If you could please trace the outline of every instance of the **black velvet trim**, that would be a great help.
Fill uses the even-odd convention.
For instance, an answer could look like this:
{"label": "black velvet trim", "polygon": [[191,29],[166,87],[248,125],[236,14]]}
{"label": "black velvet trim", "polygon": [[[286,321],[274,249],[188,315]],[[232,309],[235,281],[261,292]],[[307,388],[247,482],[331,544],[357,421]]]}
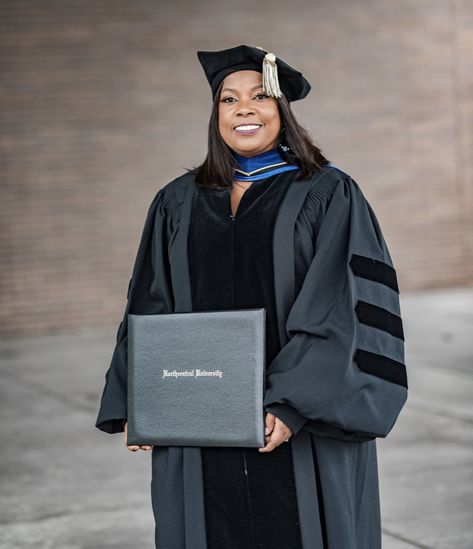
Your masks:
{"label": "black velvet trim", "polygon": [[404,364],[389,358],[385,356],[360,349],[357,349],[354,356],[354,359],[361,370],[365,372],[407,388],[407,379],[406,368]]}
{"label": "black velvet trim", "polygon": [[364,278],[383,284],[387,286],[398,293],[399,291],[395,269],[391,266],[384,262],[356,254],[352,254],[350,265],[355,275]]}
{"label": "black velvet trim", "polygon": [[[292,170],[267,179],[256,180],[243,194],[235,216],[231,218],[231,194],[229,190],[198,189],[194,196],[188,242],[189,269],[193,310],[198,311],[263,307],[267,308],[266,339],[266,365],[270,364],[280,349],[276,313],[272,247],[273,229],[279,206],[297,171]],[[281,548],[302,549],[291,444],[285,444],[268,453],[259,453],[256,448],[226,447],[201,447],[204,488],[204,508],[208,549],[238,549],[245,548],[272,549]]]}
{"label": "black velvet trim", "polygon": [[401,317],[390,312],[382,307],[376,306],[367,302],[359,300],[356,305],[355,310],[357,314],[359,321],[364,324],[387,332],[394,336],[403,340],[404,341],[403,327]]}

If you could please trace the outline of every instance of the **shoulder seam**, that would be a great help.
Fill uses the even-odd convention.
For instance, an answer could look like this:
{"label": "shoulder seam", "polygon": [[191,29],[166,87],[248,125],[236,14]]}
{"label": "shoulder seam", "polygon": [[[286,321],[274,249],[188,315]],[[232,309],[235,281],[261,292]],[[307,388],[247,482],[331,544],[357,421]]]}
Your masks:
{"label": "shoulder seam", "polygon": [[325,200],[333,195],[335,189],[342,179],[338,171],[338,170],[331,168],[313,181],[310,188],[307,199],[312,202],[315,200],[320,202]]}

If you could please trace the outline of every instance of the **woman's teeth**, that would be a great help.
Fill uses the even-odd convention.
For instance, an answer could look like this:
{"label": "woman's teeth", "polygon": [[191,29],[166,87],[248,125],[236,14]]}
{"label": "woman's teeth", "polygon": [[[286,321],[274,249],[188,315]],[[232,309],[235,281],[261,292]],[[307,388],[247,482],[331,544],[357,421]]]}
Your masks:
{"label": "woman's teeth", "polygon": [[254,133],[262,126],[258,125],[255,125],[251,124],[249,125],[245,125],[237,126],[234,130],[240,133]]}

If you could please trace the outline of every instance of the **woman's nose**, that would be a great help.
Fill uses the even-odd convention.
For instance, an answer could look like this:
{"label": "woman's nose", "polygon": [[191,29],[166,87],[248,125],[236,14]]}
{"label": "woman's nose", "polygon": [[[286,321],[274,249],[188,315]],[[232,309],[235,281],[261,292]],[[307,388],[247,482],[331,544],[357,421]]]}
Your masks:
{"label": "woman's nose", "polygon": [[242,113],[249,114],[254,112],[252,105],[248,102],[242,99],[240,102],[238,111]]}
{"label": "woman's nose", "polygon": [[241,107],[240,106],[238,114],[247,115],[254,114],[254,112],[251,108],[247,108]]}

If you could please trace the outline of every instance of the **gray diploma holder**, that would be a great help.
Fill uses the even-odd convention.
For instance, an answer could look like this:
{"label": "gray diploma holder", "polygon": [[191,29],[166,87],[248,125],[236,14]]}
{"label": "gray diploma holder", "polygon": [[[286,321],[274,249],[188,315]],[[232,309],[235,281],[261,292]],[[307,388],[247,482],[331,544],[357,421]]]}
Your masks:
{"label": "gray diploma holder", "polygon": [[266,386],[265,365],[266,308],[247,309],[142,315],[128,314],[128,386],[127,391],[128,419],[128,445],[184,446],[216,446],[265,447],[263,400]]}

